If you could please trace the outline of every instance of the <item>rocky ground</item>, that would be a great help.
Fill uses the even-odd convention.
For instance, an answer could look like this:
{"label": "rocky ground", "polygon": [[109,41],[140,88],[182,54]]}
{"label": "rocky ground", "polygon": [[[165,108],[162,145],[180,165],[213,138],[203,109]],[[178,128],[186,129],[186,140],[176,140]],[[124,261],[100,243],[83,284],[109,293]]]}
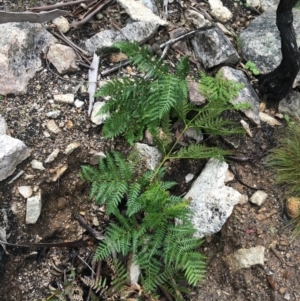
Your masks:
{"label": "rocky ground", "polygon": [[[53,62],[43,49],[46,38],[39,37],[39,29],[31,29],[36,40],[30,47],[40,47],[36,58],[22,49],[16,51],[16,69],[1,66],[0,75],[1,92],[0,113],[8,126],[1,134],[7,134],[25,144],[26,160],[21,160],[14,172],[0,180],[0,238],[11,243],[27,242],[38,243],[52,243],[82,240],[89,242],[87,246],[63,248],[46,248],[6,246],[7,254],[0,249],[0,300],[49,300],[53,293],[48,287],[62,288],[69,269],[74,266],[77,276],[90,273],[87,265],[98,243],[79,223],[77,217],[81,216],[95,231],[104,232],[108,221],[103,208],[95,205],[89,200],[89,188],[78,176],[83,164],[95,164],[105,151],[118,150],[125,154],[131,149],[121,138],[106,140],[101,136],[102,121],[88,116],[90,98],[87,86],[89,80],[87,67],[91,61],[91,55],[84,52],[106,47],[95,42],[104,40],[94,35],[112,29],[118,33],[108,43],[132,33],[132,28],[126,31],[125,26],[128,14],[120,4],[113,2],[101,10],[101,15],[76,28],[72,28],[64,34],[84,51],[80,51],[80,59],[65,67],[63,63],[73,55]],[[222,3],[229,9],[218,13],[212,4],[202,1],[169,1],[167,20],[151,21],[155,26],[145,26],[154,30],[154,37],[135,37],[147,40],[151,47],[169,40],[173,30],[190,30],[203,25],[221,23],[218,33],[223,39],[224,33],[229,37],[222,45],[216,46],[226,54],[223,61],[217,61],[215,50],[203,56],[203,48],[197,46],[197,39],[187,38],[166,53],[165,59],[173,67],[183,54],[190,54],[191,73],[189,79],[199,80],[199,71],[204,68],[213,74],[223,65],[244,71],[245,77],[249,85],[244,95],[252,102],[254,110],[227,117],[238,121],[243,118],[250,125],[252,136],[241,137],[231,141],[220,138],[210,142],[232,149],[235,157],[228,161],[229,169],[235,177],[227,184],[247,198],[236,206],[219,233],[207,236],[201,250],[207,257],[207,279],[192,290],[185,300],[201,301],[252,300],[283,300],[300,301],[300,241],[291,238],[292,231],[288,224],[284,206],[286,197],[284,187],[276,185],[273,173],[266,166],[265,162],[268,151],[277,146],[279,139],[285,135],[287,125],[282,116],[288,112],[299,118],[299,108],[295,106],[299,97],[297,79],[294,91],[278,106],[281,114],[275,116],[278,108],[269,103],[267,109],[251,87],[257,81],[250,71],[244,69],[245,59],[255,62],[261,72],[270,71],[280,60],[280,49],[272,33],[275,27],[274,17],[268,15],[268,3],[250,2],[228,0]],[[180,195],[190,190],[192,182],[186,183],[185,177],[191,173],[197,177],[205,165],[204,161],[187,160],[183,162],[172,161],[168,166],[167,178],[179,182],[173,193]],[[100,70],[102,81],[123,75],[132,77],[139,74],[134,67],[128,66],[104,76],[104,72],[119,64],[119,59],[109,54],[101,55]],[[255,259],[249,266],[242,268],[232,264],[232,256],[240,249],[248,249]],[[245,29],[265,11],[270,29],[266,26],[263,40],[248,27],[249,38]],[[0,2],[0,10],[14,12],[45,3],[9,2]],[[28,200],[31,196],[42,200],[40,214],[28,217]],[[250,45],[256,36],[265,43],[267,54],[262,54],[258,44]],[[264,191],[263,202],[248,201],[256,191]],[[23,66],[22,57],[29,62],[40,59],[40,67],[35,72],[33,65]],[[19,72],[28,75],[24,87],[13,77]],[[278,125],[270,125],[258,110],[276,118]],[[158,1],[156,15],[163,16],[162,1]],[[192,12],[201,13],[205,18],[195,21]],[[50,21],[46,26],[49,32],[58,32]],[[87,288],[78,280],[78,285],[85,289],[83,300],[87,300]],[[199,35],[198,39],[213,41],[208,33],[204,38]],[[69,95],[70,100],[60,99],[56,95]],[[79,20],[75,15],[67,18],[70,22]],[[65,44],[59,37],[55,35],[56,43]],[[58,68],[67,68],[65,73]],[[294,28],[300,28],[299,21]],[[125,28],[123,34],[118,28]]]}

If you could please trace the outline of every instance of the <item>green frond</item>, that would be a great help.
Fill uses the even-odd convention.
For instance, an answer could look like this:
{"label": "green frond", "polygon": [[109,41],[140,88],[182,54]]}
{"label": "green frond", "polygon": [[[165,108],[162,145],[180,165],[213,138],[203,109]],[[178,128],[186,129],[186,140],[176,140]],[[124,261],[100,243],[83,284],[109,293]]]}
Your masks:
{"label": "green frond", "polygon": [[188,75],[190,70],[190,66],[188,61],[188,57],[187,56],[183,56],[177,65],[176,70],[176,76],[181,79],[185,79]]}
{"label": "green frond", "polygon": [[244,85],[232,80],[226,80],[223,75],[221,71],[219,71],[214,78],[207,75],[203,72],[200,73],[201,81],[199,85],[200,91],[209,101],[214,101],[229,102],[235,97],[236,97],[241,89],[244,88]]}
{"label": "green frond", "polygon": [[207,147],[203,145],[199,144],[192,144],[187,147],[182,147],[177,153],[170,156],[170,158],[174,158],[197,159],[218,158],[230,154],[230,152],[216,147]]}
{"label": "green frond", "polygon": [[138,43],[122,42],[118,42],[113,45],[113,46],[119,49],[128,56],[130,57],[130,60],[133,65],[136,65],[139,70],[146,73],[148,78],[158,76],[162,75],[161,74],[161,70],[165,73],[166,71],[161,60],[159,59],[155,59],[152,54],[149,54],[148,51],[147,47],[139,47]]}
{"label": "green frond", "polygon": [[108,228],[105,235],[105,239],[101,241],[96,251],[94,256],[94,260],[103,260],[110,256],[112,254],[116,252],[122,254],[123,256],[127,255],[130,251],[131,245],[131,231],[129,231],[113,223],[111,223]]}
{"label": "green frond", "polygon": [[185,263],[183,267],[184,273],[185,271],[185,276],[189,284],[190,285],[195,286],[201,281],[205,279],[205,261],[204,263],[205,258],[202,254],[194,252],[190,252],[183,255],[183,261],[185,261]]}

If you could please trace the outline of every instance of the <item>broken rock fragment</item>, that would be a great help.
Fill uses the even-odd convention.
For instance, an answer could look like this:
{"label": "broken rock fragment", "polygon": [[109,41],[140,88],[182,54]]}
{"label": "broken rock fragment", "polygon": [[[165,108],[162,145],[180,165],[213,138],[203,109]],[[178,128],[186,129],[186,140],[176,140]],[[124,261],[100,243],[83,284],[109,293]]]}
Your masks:
{"label": "broken rock fragment", "polygon": [[17,139],[11,137],[7,135],[0,135],[0,181],[1,181],[12,175],[15,170],[17,165],[30,156],[31,151],[23,142]]}
{"label": "broken rock fragment", "polygon": [[262,246],[257,246],[247,249],[240,249],[234,253],[226,257],[225,260],[230,267],[234,270],[236,270],[244,268],[248,268],[254,265],[258,264],[263,266],[264,264],[264,254],[265,248]]}
{"label": "broken rock fragment", "polygon": [[76,54],[74,50],[68,46],[63,45],[59,44],[54,44],[49,47],[49,49],[47,55],[48,60],[52,63],[60,74],[63,74],[69,72],[74,72],[80,70],[80,69],[76,64],[76,58],[77,58]]}
{"label": "broken rock fragment", "polygon": [[203,64],[206,69],[214,67],[221,64],[231,64],[233,65],[239,62],[240,57],[230,41],[219,28],[220,27],[215,27],[201,32],[197,32],[192,40],[192,44],[195,52],[195,55],[199,61]]}
{"label": "broken rock fragment", "polygon": [[41,191],[39,191],[36,195],[27,199],[26,214],[26,224],[35,224],[38,219],[40,215],[42,207]]}

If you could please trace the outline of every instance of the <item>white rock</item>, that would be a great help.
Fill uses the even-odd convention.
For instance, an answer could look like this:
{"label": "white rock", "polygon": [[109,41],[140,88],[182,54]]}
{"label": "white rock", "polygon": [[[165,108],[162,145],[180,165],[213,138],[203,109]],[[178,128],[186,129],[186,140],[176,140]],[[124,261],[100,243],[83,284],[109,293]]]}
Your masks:
{"label": "white rock", "polygon": [[162,158],[162,154],[160,152],[156,147],[152,147],[146,144],[138,143],[137,144],[136,142],[135,147],[145,163],[147,168],[151,170],[155,170],[158,166],[159,165]]}
{"label": "white rock", "polygon": [[257,9],[261,7],[261,3],[260,0],[246,0],[246,2],[249,6]]}
{"label": "white rock", "polygon": [[[61,131],[54,121],[55,120],[49,120],[46,125],[49,131],[53,133],[58,134],[60,131],[61,133]],[[45,130],[44,133],[44,135],[47,137],[45,134]]]}
{"label": "white rock", "polygon": [[52,23],[57,26],[58,29],[63,33],[65,33],[69,31],[70,27],[70,25],[68,21],[65,17],[61,16],[61,17],[56,18],[52,20]]}
{"label": "white rock", "polygon": [[78,100],[80,99],[76,99],[74,103],[75,107],[78,108],[82,108],[84,106],[85,102],[83,101]]}
{"label": "white rock", "polygon": [[75,142],[71,143],[67,146],[65,150],[65,154],[68,155],[72,153],[73,151],[79,147],[80,147],[80,144],[78,142]]}
{"label": "white rock", "polygon": [[258,264],[263,266],[264,264],[264,254],[265,248],[262,246],[258,246],[247,249],[240,249],[234,253],[226,257],[225,260],[233,270],[236,270],[244,268],[248,268],[254,265]]}
{"label": "white rock", "polygon": [[157,24],[161,26],[165,26],[168,25],[168,22],[162,19],[156,15],[147,7],[144,4],[141,0],[134,0],[136,1],[128,0],[117,0],[118,3],[122,6],[123,6],[128,15],[134,20],[137,21],[149,22]]}
{"label": "white rock", "polygon": [[224,7],[217,8],[212,10],[211,12],[212,16],[218,20],[219,21],[223,23],[228,22],[233,16],[229,9],[223,6]]}
{"label": "white rock", "polygon": [[32,193],[32,189],[31,186],[19,186],[18,189],[19,193],[25,198],[27,198],[31,197]]}
{"label": "white rock", "polygon": [[278,120],[271,116],[263,112],[259,112],[259,117],[261,121],[265,122],[270,125],[272,126],[276,126],[276,125],[278,126],[282,124],[278,121]]}
{"label": "white rock", "polygon": [[26,214],[26,224],[35,224],[39,217],[41,212],[42,206],[41,192],[38,193],[38,194],[34,196],[27,199]]}
{"label": "white rock", "polygon": [[268,196],[268,194],[266,192],[259,190],[255,192],[250,198],[250,202],[259,206],[260,206],[264,203]]}
{"label": "white rock", "polygon": [[134,262],[132,262],[130,266],[129,272],[130,274],[130,282],[133,286],[134,285],[138,284],[139,277],[141,272],[139,265],[138,265]]}
{"label": "white rock", "polygon": [[56,110],[48,112],[47,111],[46,116],[49,118],[56,119],[60,116],[61,112],[60,110]]}
{"label": "white rock", "polygon": [[194,174],[190,173],[186,175],[185,178],[185,182],[188,183],[194,178]]}
{"label": "white rock", "polygon": [[50,155],[49,155],[45,161],[45,163],[50,163],[54,161],[58,155],[59,153],[59,149],[57,148],[58,149],[54,149]]}
{"label": "white rock", "polygon": [[206,165],[200,176],[196,179],[191,188],[185,196],[185,199],[190,200],[190,208],[192,212],[191,220],[197,230],[196,236],[200,238],[207,235],[211,235],[220,231],[223,225],[232,212],[234,205],[238,204],[242,196],[239,192],[230,187],[225,186],[224,182],[227,174],[228,166],[227,162],[222,162],[216,159],[210,159]]}
{"label": "white rock", "polygon": [[8,128],[5,120],[3,116],[0,113],[0,135],[8,135]]}
{"label": "white rock", "polygon": [[53,176],[51,180],[54,182],[58,180],[66,171],[68,169],[68,165],[65,165],[57,167],[55,171],[55,175]]}
{"label": "white rock", "polygon": [[223,4],[221,0],[210,0],[208,1],[211,9],[216,9],[224,6],[223,5]]}
{"label": "white rock", "polygon": [[0,135],[0,181],[1,181],[12,175],[15,170],[17,165],[24,160],[30,156],[31,150],[21,141],[17,139],[11,137],[7,135]]}
{"label": "white rock", "polygon": [[72,104],[74,103],[74,94],[56,94],[58,95],[54,95],[54,98],[55,102],[61,103]]}
{"label": "white rock", "polygon": [[39,161],[34,159],[34,161],[33,159],[30,163],[32,168],[34,169],[41,170],[41,171],[46,169],[44,167],[42,163],[42,162]]}
{"label": "white rock", "polygon": [[103,114],[97,115],[100,109],[104,106],[105,102],[96,102],[94,104],[91,116],[91,121],[96,124],[99,125],[103,123],[108,116],[108,114]]}
{"label": "white rock", "polygon": [[50,46],[47,56],[48,60],[52,63],[60,74],[62,74],[70,72],[75,72],[81,69],[76,65],[76,62],[77,56],[75,52],[71,47],[59,44],[55,44]]}

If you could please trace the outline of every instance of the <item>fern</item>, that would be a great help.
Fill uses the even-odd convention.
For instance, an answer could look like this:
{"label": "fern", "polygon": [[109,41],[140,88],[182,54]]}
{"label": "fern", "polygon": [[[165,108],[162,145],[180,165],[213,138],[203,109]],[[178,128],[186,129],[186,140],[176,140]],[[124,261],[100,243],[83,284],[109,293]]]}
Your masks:
{"label": "fern", "polygon": [[[143,172],[138,176],[133,172],[138,163],[135,159],[126,160],[117,153],[111,155],[107,154],[106,159],[101,159],[97,171],[88,167],[84,167],[81,176],[92,183],[92,190],[95,186],[101,193],[93,192],[92,198],[100,194],[102,197],[98,199],[109,208],[109,212],[115,217],[115,222],[111,222],[106,230],[105,237],[100,243],[94,255],[94,260],[105,260],[112,266],[110,257],[114,254],[118,254],[124,257],[132,257],[141,270],[141,276],[140,283],[145,291],[153,293],[160,287],[167,287],[175,294],[180,294],[174,289],[176,281],[182,273],[190,285],[195,285],[203,279],[205,270],[205,257],[196,251],[203,242],[194,237],[195,230],[189,219],[190,213],[188,200],[170,194],[169,190],[177,183],[170,181],[163,181],[165,167],[156,172]],[[114,263],[117,276],[112,279],[112,285],[115,290],[120,290],[127,280],[128,276],[125,268],[120,262]],[[126,201],[126,210],[120,208],[120,199]],[[113,183],[115,191],[107,188],[108,183]],[[175,219],[179,219],[181,223],[175,224]],[[112,195],[105,194],[108,189]],[[120,189],[122,185],[127,188]],[[173,284],[169,283],[172,278]]]}

